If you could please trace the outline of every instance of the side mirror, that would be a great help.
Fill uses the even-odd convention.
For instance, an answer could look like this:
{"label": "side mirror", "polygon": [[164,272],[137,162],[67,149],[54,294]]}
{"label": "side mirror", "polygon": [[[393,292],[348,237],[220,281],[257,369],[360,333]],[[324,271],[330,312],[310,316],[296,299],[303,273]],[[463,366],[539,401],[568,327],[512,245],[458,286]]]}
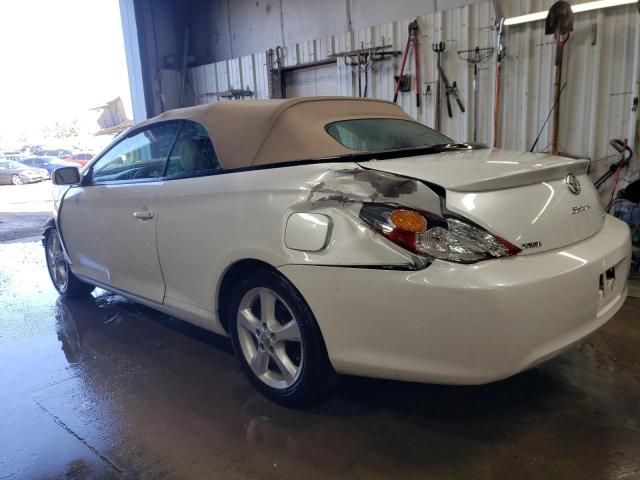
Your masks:
{"label": "side mirror", "polygon": [[81,181],[80,173],[78,168],[74,166],[70,166],[68,167],[64,167],[56,168],[53,172],[51,179],[54,185],[79,185]]}

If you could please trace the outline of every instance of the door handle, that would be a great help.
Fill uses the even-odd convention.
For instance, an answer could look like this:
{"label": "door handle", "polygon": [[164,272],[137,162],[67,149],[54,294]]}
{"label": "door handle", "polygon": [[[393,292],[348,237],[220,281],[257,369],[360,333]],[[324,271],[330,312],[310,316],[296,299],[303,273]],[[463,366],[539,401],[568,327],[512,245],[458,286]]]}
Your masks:
{"label": "door handle", "polygon": [[153,218],[154,217],[154,213],[149,211],[137,211],[133,213],[134,217],[140,220],[148,220]]}

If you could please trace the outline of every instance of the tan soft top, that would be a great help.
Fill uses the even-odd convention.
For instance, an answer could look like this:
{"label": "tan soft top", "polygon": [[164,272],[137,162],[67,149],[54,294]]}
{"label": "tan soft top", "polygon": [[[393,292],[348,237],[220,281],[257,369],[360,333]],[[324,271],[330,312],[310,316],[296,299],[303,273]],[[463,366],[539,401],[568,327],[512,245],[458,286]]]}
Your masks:
{"label": "tan soft top", "polygon": [[191,120],[202,124],[207,130],[212,139],[222,168],[232,169],[310,159],[317,159],[353,153],[326,133],[325,126],[334,121],[352,118],[396,118],[414,121],[399,107],[389,102],[370,99],[356,99],[348,97],[305,97],[285,100],[256,100],[228,101],[167,111],[134,127],[144,126],[167,120]]}

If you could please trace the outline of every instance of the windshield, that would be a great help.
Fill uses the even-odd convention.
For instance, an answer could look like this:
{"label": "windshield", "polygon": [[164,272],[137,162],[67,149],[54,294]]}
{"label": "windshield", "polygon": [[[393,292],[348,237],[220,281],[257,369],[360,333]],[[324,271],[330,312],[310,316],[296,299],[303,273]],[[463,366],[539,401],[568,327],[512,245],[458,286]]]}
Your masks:
{"label": "windshield", "polygon": [[414,121],[389,118],[374,118],[370,119],[353,119],[338,121],[329,124],[325,127],[328,134],[345,147],[360,152],[377,152],[412,148],[429,147],[453,143],[451,139],[434,130]]}

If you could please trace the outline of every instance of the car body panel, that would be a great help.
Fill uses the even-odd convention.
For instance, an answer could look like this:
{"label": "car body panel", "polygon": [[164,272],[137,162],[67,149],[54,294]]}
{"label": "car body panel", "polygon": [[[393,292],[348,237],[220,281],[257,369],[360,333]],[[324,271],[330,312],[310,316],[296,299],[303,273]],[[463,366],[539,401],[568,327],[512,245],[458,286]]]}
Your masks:
{"label": "car body panel", "polygon": [[[71,260],[73,271],[84,277],[89,278],[158,303],[162,302],[164,295],[164,285],[156,248],[156,204],[160,181],[135,184],[97,185],[70,188],[64,197],[62,212],[58,219],[58,224],[63,235],[66,248]],[[144,220],[134,217],[134,213],[148,211],[154,217]]]}
{"label": "car body panel", "polygon": [[453,191],[466,192],[492,191],[532,184],[555,179],[564,178],[569,172],[577,175],[585,173],[589,162],[583,159],[573,159],[545,154],[482,148],[468,148],[431,155],[424,155],[378,161],[361,162],[361,166],[395,174],[426,180]]}
{"label": "car body panel", "polygon": [[[585,161],[522,153],[483,149],[393,160],[362,162],[361,166],[383,172],[401,174],[414,178],[431,181],[446,188],[446,206],[447,210],[470,220],[524,250],[524,254],[539,252],[558,248],[575,243],[595,234],[602,228],[604,216],[598,193],[584,170]],[[574,175],[581,185],[579,193],[572,193],[565,183],[568,174]]]}
{"label": "car body panel", "polygon": [[[627,225],[608,215],[604,227],[598,234],[567,248],[526,256],[492,260],[473,265],[458,265],[438,260],[424,270],[410,272],[288,265],[279,269],[298,289],[309,304],[319,324],[333,365],[340,373],[407,380],[451,384],[481,384],[507,377],[543,361],[585,337],[606,322],[620,308],[626,296],[629,265],[630,236]],[[599,291],[599,276],[613,266],[616,272],[615,285],[602,296]]]}
{"label": "car body panel", "polygon": [[503,189],[491,192],[447,192],[447,209],[475,222],[494,234],[503,238],[523,249],[522,255],[560,248],[583,240],[599,232],[603,225],[605,213],[602,207],[596,190],[586,174],[577,177],[582,185],[580,194],[572,194],[562,179],[550,180],[517,188]]}
{"label": "car body panel", "polygon": [[[372,186],[372,179],[387,177],[375,173],[371,174],[353,164],[306,165],[167,181],[161,186],[158,200],[158,249],[166,286],[165,304],[187,307],[192,315],[204,315],[198,323],[219,332],[224,331],[215,315],[218,289],[224,272],[234,263],[244,259],[257,259],[274,266],[292,264],[372,266],[391,265],[412,269],[416,263],[414,257],[363,225],[358,218],[358,206],[350,204],[345,195],[349,194],[354,198],[385,201],[384,190],[390,185]],[[324,214],[332,220],[331,236],[325,249],[313,252],[290,249],[284,243],[286,223],[290,213],[309,212]],[[389,199],[395,201],[406,196],[407,202],[439,208],[439,198],[422,183],[408,181],[412,188]],[[398,183],[407,186],[407,180],[401,179]],[[367,180],[353,180],[358,175]]]}

